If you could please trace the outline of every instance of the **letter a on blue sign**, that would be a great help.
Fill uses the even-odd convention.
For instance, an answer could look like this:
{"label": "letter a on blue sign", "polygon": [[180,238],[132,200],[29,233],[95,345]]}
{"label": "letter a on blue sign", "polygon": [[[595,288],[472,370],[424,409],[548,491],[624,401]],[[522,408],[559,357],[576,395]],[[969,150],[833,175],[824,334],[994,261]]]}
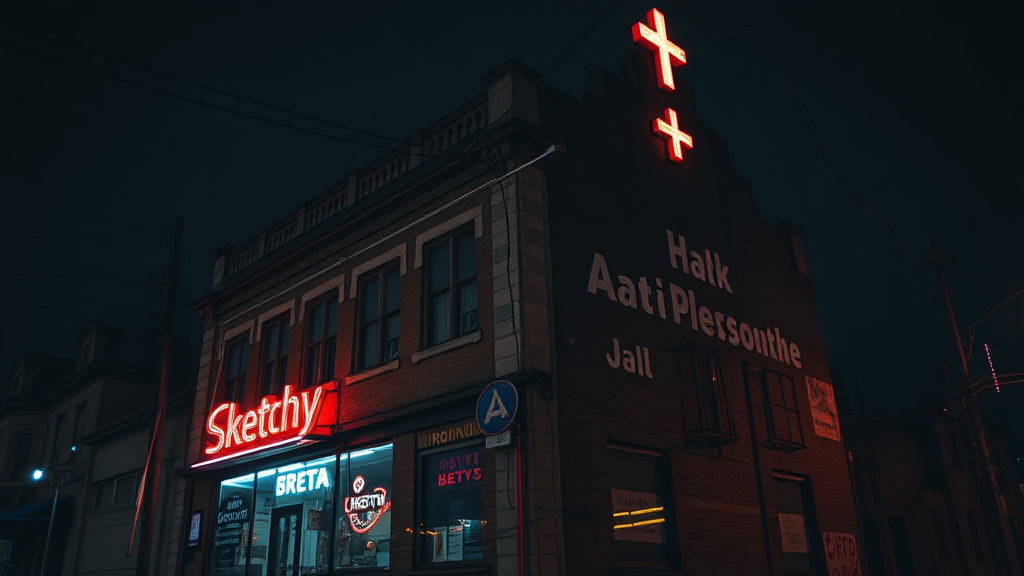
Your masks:
{"label": "letter a on blue sign", "polygon": [[515,417],[518,403],[518,396],[516,388],[509,381],[495,381],[485,388],[478,399],[476,407],[476,417],[478,426],[485,435],[497,435],[508,429]]}

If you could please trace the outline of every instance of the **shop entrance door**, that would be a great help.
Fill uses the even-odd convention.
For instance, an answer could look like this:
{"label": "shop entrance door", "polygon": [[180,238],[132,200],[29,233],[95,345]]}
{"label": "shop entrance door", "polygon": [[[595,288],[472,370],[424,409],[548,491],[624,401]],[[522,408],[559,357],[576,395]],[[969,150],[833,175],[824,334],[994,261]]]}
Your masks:
{"label": "shop entrance door", "polygon": [[300,554],[300,541],[302,529],[302,518],[303,504],[273,509],[271,517],[271,529],[269,545],[270,550],[268,560],[269,576],[299,576]]}

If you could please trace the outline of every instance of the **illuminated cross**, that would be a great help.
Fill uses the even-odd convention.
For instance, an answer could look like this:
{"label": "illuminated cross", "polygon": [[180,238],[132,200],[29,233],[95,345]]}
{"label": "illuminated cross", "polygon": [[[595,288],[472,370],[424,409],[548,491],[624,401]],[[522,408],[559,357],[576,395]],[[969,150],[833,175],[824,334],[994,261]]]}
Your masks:
{"label": "illuminated cross", "polygon": [[678,128],[677,114],[675,110],[671,108],[666,108],[665,113],[667,121],[660,118],[656,118],[652,121],[652,125],[655,135],[666,139],[667,151],[670,160],[677,162],[682,162],[683,158],[683,154],[682,145],[692,150],[693,144],[692,137]]}
{"label": "illuminated cross", "polygon": [[684,51],[667,39],[665,21],[663,14],[653,7],[647,14],[648,22],[654,28],[652,29],[640,22],[635,23],[631,28],[633,40],[648,49],[658,53],[655,59],[659,88],[667,92],[675,91],[673,66],[681,66],[686,64],[686,56]]}

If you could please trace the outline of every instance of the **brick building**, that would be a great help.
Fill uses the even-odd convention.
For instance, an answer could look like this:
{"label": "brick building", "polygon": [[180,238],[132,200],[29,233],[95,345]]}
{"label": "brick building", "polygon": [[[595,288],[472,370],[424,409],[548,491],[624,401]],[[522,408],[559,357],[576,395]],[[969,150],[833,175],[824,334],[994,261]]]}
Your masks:
{"label": "brick building", "polygon": [[[139,573],[142,524],[127,556],[140,481],[152,435],[153,401],[156,395],[162,339],[158,330],[131,330],[95,323],[87,325],[80,336],[75,358],[29,354],[18,356],[9,382],[3,382],[0,406],[0,574],[11,576],[78,574],[129,575]],[[181,552],[169,545],[172,531],[180,529],[182,509],[173,509],[174,491],[183,492],[186,484],[172,472],[183,465],[196,354],[179,340],[174,346],[159,492],[166,495],[157,511],[151,540],[150,573],[173,573]],[[33,470],[43,471],[42,477],[33,481]]]}
{"label": "brick building", "polygon": [[[623,76],[598,71],[581,102],[539,82],[538,74],[511,61],[485,76],[483,93],[243,244],[216,252],[213,291],[197,303],[205,329],[186,470],[187,537],[180,540],[185,575],[323,574],[387,569],[389,573],[604,574],[640,572],[707,574],[817,574],[856,555],[857,523],[846,457],[827,380],[829,373],[799,229],[762,218],[747,184],[730,169],[725,141],[699,122],[688,85],[668,94],[657,87],[650,52],[637,49],[624,60]],[[475,420],[480,393],[494,380],[509,380],[518,392],[518,408],[507,444],[488,449]],[[673,142],[652,134],[652,119],[661,117],[684,128],[694,143],[681,162],[665,157]]]}
{"label": "brick building", "polygon": [[[966,419],[952,403],[945,409],[940,402],[923,401],[917,410],[869,418],[850,417],[844,428],[852,455],[855,484],[861,511],[866,553],[865,563],[876,573],[901,575],[932,574],[939,576],[1009,574],[1006,545],[999,523],[981,497],[988,490],[987,479],[979,474],[978,449],[973,447]],[[986,422],[986,435],[997,482],[1001,509],[1005,515],[1013,552],[1019,559],[1024,553],[1019,535],[1024,526],[1024,502],[1014,473],[1009,449],[1010,432],[991,422]]]}

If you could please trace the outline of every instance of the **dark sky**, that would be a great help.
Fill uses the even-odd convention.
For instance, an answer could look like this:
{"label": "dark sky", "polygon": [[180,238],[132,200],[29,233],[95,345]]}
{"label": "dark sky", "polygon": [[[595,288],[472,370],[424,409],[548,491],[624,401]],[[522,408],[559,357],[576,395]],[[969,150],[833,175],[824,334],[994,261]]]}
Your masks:
{"label": "dark sky", "polygon": [[[184,298],[191,303],[209,288],[215,247],[242,243],[381,153],[380,149],[277,126],[117,81],[111,77],[324,134],[388,144],[332,126],[260,107],[79,51],[6,26],[0,26],[0,371],[6,380],[17,354],[31,351],[71,355],[83,324],[94,319],[126,326],[156,323],[175,216],[185,217]],[[835,168],[865,202],[878,205],[912,251],[927,255],[932,234],[940,255],[954,258],[945,269],[962,329],[1024,286],[1024,258],[1019,237],[1024,205],[1024,80],[1024,10],[1021,3],[685,3],[695,18],[715,30],[753,30],[766,37],[784,61],[824,149]],[[111,3],[0,3],[0,22],[206,86],[394,138],[404,138],[482,91],[481,76],[511,56],[543,72],[595,21],[607,3],[577,2],[467,2]],[[579,99],[592,67],[617,68],[630,43],[629,27],[655,5],[666,14],[670,38],[687,51],[688,63],[675,77],[695,86],[698,114],[729,142],[734,169],[750,181],[764,216],[802,227],[831,365],[841,370],[857,411],[856,381],[869,414],[913,407],[913,399],[946,390],[940,362],[947,361],[954,379],[959,371],[932,268],[909,253],[874,213],[858,204],[830,170],[806,125],[781,65],[768,47],[750,35],[719,36],[699,28],[675,2],[618,2],[545,78],[547,82]],[[979,326],[977,342],[991,344],[999,374],[1024,373],[1024,295],[991,315]],[[997,397],[984,393],[996,418],[1024,434],[1015,417],[1024,405],[1024,386],[1009,386]],[[985,376],[989,367],[976,345],[970,372]],[[198,342],[198,317],[188,310],[186,327]]]}

